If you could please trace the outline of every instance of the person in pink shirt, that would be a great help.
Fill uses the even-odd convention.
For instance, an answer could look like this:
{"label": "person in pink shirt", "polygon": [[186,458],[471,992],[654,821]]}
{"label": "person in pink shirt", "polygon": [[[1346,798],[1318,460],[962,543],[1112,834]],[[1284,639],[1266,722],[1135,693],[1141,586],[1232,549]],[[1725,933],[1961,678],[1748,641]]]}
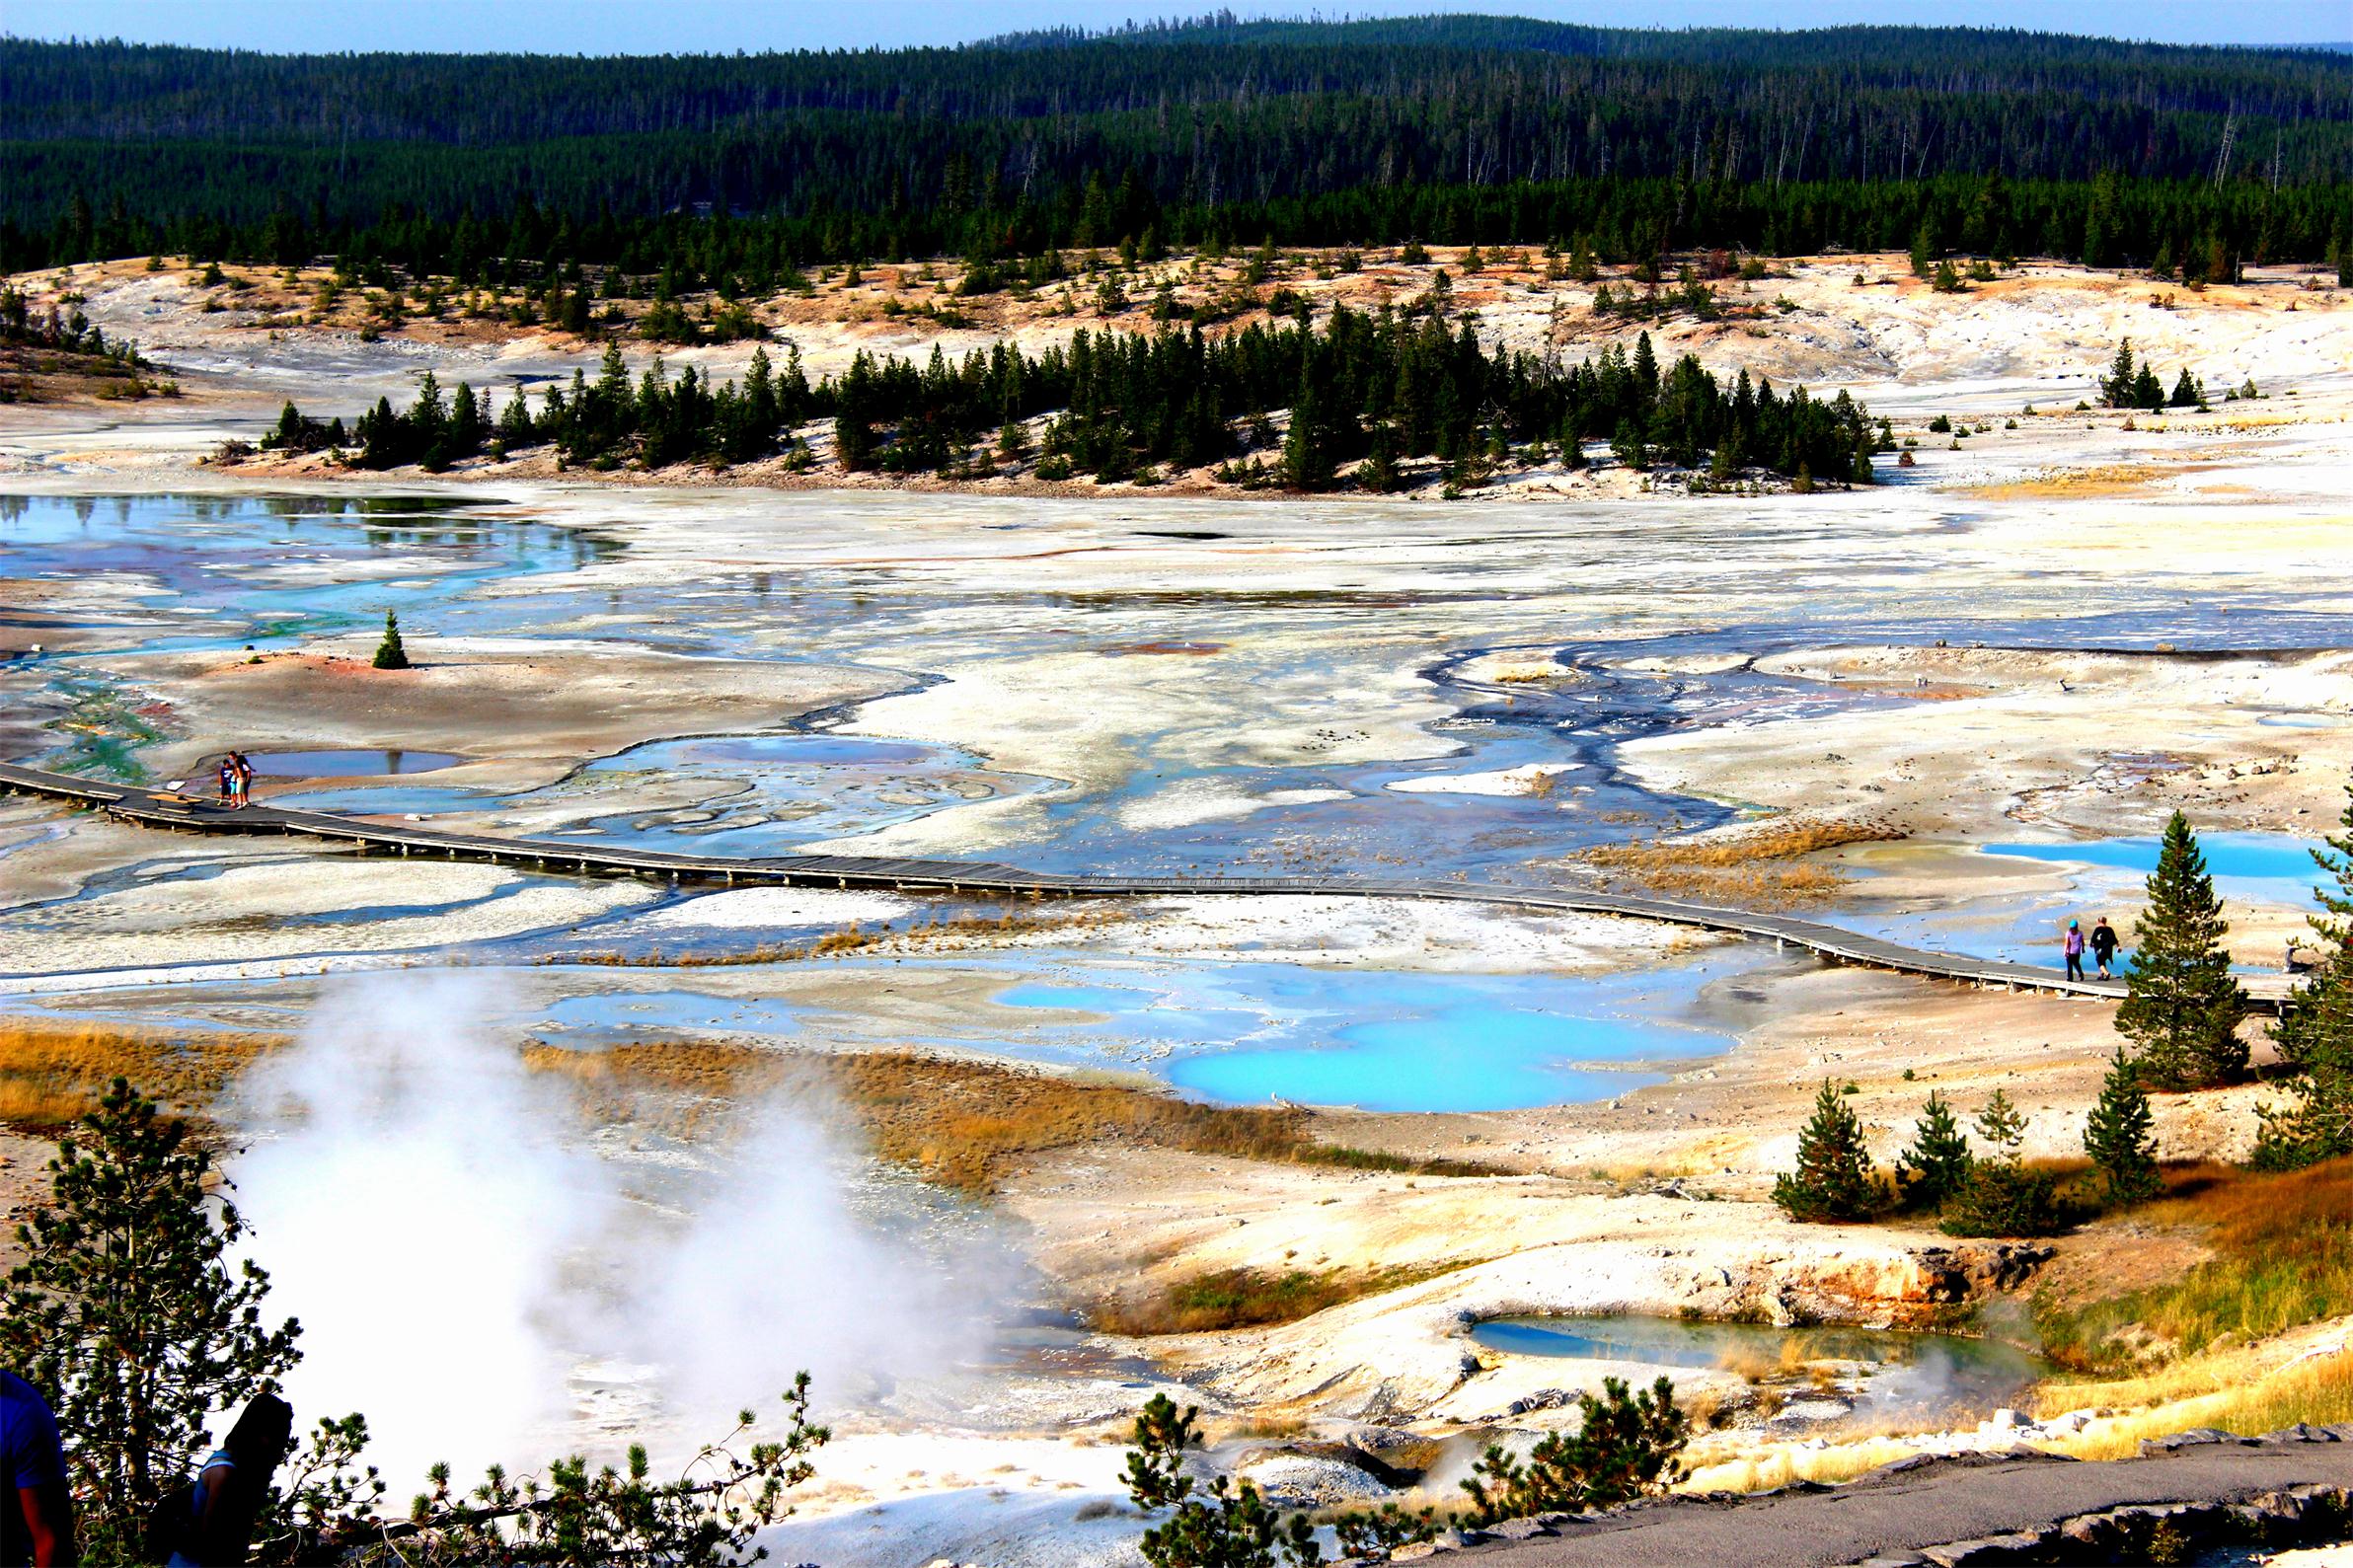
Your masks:
{"label": "person in pink shirt", "polygon": [[2086,938],[2079,922],[2071,920],[2068,925],[2063,944],[2068,980],[2079,981],[2085,979],[2084,955],[2086,947]]}

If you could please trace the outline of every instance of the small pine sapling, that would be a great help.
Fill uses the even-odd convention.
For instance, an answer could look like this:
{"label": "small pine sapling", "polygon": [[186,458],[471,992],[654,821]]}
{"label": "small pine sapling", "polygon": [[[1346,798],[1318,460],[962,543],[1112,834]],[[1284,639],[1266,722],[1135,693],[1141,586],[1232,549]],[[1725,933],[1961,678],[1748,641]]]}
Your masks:
{"label": "small pine sapling", "polygon": [[1941,1228],[1946,1233],[1964,1236],[2033,1236],[2054,1233],[2064,1226],[2053,1178],[2046,1172],[2026,1170],[2021,1157],[2026,1122],[2004,1090],[1997,1090],[1977,1117],[1977,1133],[1990,1152],[1988,1157],[1974,1161],[1958,1195],[1948,1207]]}
{"label": "small pine sapling", "polygon": [[1975,1158],[1950,1105],[1938,1091],[1932,1091],[1923,1107],[1911,1145],[1899,1157],[1897,1181],[1908,1206],[1925,1211],[1937,1211],[1958,1194],[1965,1183]]}
{"label": "small pine sapling", "polygon": [[2163,1185],[2158,1169],[2151,1107],[2136,1065],[2119,1044],[2086,1128],[2083,1145],[2098,1173],[2102,1200],[2108,1207],[2121,1207],[2155,1197]]}
{"label": "small pine sapling", "polygon": [[1799,1134],[1796,1170],[1777,1176],[1772,1200],[1794,1220],[1812,1223],[1850,1222],[1866,1218],[1882,1206],[1882,1184],[1868,1153],[1860,1123],[1832,1083],[1824,1081],[1813,1113]]}
{"label": "small pine sapling", "polygon": [[373,667],[380,670],[404,670],[412,667],[404,645],[395,611],[387,610],[384,635],[373,657]]}

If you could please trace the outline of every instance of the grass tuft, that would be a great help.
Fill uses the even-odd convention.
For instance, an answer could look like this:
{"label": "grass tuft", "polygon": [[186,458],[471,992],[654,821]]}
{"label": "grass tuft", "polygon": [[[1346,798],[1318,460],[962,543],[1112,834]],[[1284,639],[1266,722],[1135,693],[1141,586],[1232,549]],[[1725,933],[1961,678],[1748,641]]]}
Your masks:
{"label": "grass tuft", "polygon": [[1893,841],[1907,837],[1901,830],[1882,823],[1817,819],[1784,820],[1738,834],[1713,834],[1686,840],[1656,840],[1590,850],[1582,857],[1586,863],[1663,894],[1768,907],[1820,899],[1835,893],[1847,879],[1834,865],[1788,863],[1804,856],[1857,843]]}
{"label": "grass tuft", "polygon": [[[2283,1368],[2268,1376],[2191,1397],[2169,1399],[2091,1423],[2077,1435],[2042,1445],[2077,1458],[2103,1459],[2132,1456],[2143,1440],[2207,1426],[2244,1436],[2257,1436],[2303,1422],[2326,1426],[2353,1421],[2353,1352],[2341,1351]],[[2101,1385],[2103,1402],[2129,1403],[2138,1389],[2129,1383]],[[2053,1395],[2087,1390],[2057,1389]]]}
{"label": "grass tuft", "polygon": [[1093,1326],[1103,1332],[1134,1336],[1212,1331],[1292,1322],[1345,1303],[1399,1289],[1470,1266],[1469,1260],[1438,1264],[1362,1269],[1289,1270],[1277,1273],[1242,1268],[1206,1271],[1147,1292],[1141,1292],[1098,1304],[1089,1313]]}
{"label": "grass tuft", "polygon": [[125,1077],[168,1108],[200,1119],[229,1082],[254,1058],[283,1043],[277,1037],[207,1032],[182,1034],[104,1023],[38,1018],[0,1019],[0,1122],[30,1133],[54,1136],[93,1108],[114,1077]]}
{"label": "grass tuft", "polygon": [[2293,1172],[2263,1174],[2222,1166],[2187,1167],[2170,1173],[2168,1195],[2134,1212],[2137,1222],[2201,1228],[2215,1255],[2170,1283],[2080,1305],[2062,1306],[2046,1296],[2036,1299],[2036,1318],[2045,1353],[2056,1366],[2075,1373],[2110,1372],[2204,1351],[2228,1334],[2242,1342],[2263,1339],[2316,1319],[2353,1314],[2353,1156]]}
{"label": "grass tuft", "polygon": [[650,1042],[583,1052],[532,1042],[523,1051],[528,1069],[566,1076],[595,1097],[595,1114],[612,1121],[645,1114],[642,1091],[656,1091],[691,1129],[718,1104],[799,1079],[838,1099],[862,1125],[877,1155],[941,1184],[969,1191],[990,1191],[999,1168],[1025,1156],[1099,1143],[1159,1147],[1202,1155],[1433,1175],[1484,1175],[1496,1172],[1461,1161],[1412,1159],[1320,1143],[1312,1136],[1307,1111],[1205,1105],[1138,1084],[1056,1075],[1022,1067],[903,1053],[855,1053],[818,1057],[722,1042]]}
{"label": "grass tuft", "polygon": [[982,913],[933,919],[903,928],[868,931],[855,924],[798,942],[767,943],[735,951],[691,951],[671,953],[656,949],[626,952],[619,950],[549,954],[536,961],[543,966],[586,966],[653,969],[751,966],[788,963],[882,948],[895,950],[953,949],[1067,931],[1095,929],[1126,919],[1124,911],[1096,907],[1055,914],[1041,914],[1008,907],[993,915]]}

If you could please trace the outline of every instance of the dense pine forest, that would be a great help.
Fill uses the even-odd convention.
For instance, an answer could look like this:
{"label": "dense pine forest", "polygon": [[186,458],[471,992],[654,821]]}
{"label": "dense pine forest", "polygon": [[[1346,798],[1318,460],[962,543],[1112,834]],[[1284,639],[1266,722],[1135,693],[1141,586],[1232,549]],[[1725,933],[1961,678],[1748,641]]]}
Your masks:
{"label": "dense pine forest", "polygon": [[2353,244],[2353,57],[2319,50],[2183,48],[1961,28],[1640,32],[1460,16],[1348,24],[1205,22],[1100,36],[1032,35],[951,49],[640,58],[417,55],[281,56],[105,43],[0,43],[0,268],[152,252],[283,262],[326,253],[382,257],[418,273],[569,261],[764,287],[801,264],[921,255],[1032,256],[1060,247],[1581,241],[1607,261],[1702,245],[1785,254],[1837,246],[2052,255],[2110,264],[2222,250],[2235,259],[2318,261]]}
{"label": "dense pine forest", "polygon": [[[1719,481],[1758,466],[1800,483],[1870,483],[1870,457],[1888,438],[1844,392],[1827,402],[1739,376],[1728,389],[1690,355],[1662,372],[1646,336],[1574,366],[1480,343],[1474,329],[1340,308],[1319,333],[1308,321],[1208,338],[1199,330],[1089,334],[1033,356],[1002,343],[953,363],[936,349],[927,366],[862,354],[843,375],[811,385],[794,357],[781,373],[759,348],[741,384],[709,385],[690,368],[673,377],[656,365],[633,383],[617,346],[609,344],[598,376],[549,388],[535,410],[519,388],[500,410],[463,385],[447,397],[429,374],[407,410],[382,402],[349,429],[286,408],[266,446],[291,452],[340,448],[359,468],[442,468],[485,452],[500,456],[551,443],[569,465],[656,469],[693,461],[721,468],[786,454],[792,467],[813,462],[796,427],[830,417],[839,468],[982,479],[1001,461],[1032,460],[1035,478],[1155,483],[1163,465],[1189,470],[1220,463],[1220,479],[1252,487],[1400,489],[1402,460],[1440,458],[1448,484],[1478,483],[1504,456],[1583,467],[1585,439],[1605,437],[1622,465],[1708,467]],[[1029,422],[1049,415],[1033,448]],[[1279,438],[1271,416],[1288,411]]]}

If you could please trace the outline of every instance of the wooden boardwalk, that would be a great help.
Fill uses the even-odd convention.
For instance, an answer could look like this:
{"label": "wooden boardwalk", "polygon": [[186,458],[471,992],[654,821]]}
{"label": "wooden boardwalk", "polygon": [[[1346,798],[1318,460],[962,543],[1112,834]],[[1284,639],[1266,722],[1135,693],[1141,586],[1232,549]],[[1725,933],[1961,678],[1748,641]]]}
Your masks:
{"label": "wooden boardwalk", "polygon": [[[1303,895],[1450,901],[1552,913],[1585,913],[1643,919],[1793,945],[1833,961],[1931,977],[1987,989],[2041,992],[2114,1001],[2125,993],[2121,982],[2068,981],[2056,969],[1915,948],[1795,917],[1596,890],[1528,888],[1464,881],[1401,880],[1323,876],[1160,876],[1040,873],[997,862],[816,855],[734,859],[572,842],[451,833],[417,823],[379,823],[342,815],[262,806],[226,811],[191,793],[176,794],[0,764],[0,788],[83,806],[139,826],[213,834],[289,835],[350,845],[360,852],[489,861],[554,872],[646,876],[676,883],[793,886],[989,896]],[[2249,996],[2257,1010],[2276,1011],[2289,989],[2285,977],[2251,977]]]}

